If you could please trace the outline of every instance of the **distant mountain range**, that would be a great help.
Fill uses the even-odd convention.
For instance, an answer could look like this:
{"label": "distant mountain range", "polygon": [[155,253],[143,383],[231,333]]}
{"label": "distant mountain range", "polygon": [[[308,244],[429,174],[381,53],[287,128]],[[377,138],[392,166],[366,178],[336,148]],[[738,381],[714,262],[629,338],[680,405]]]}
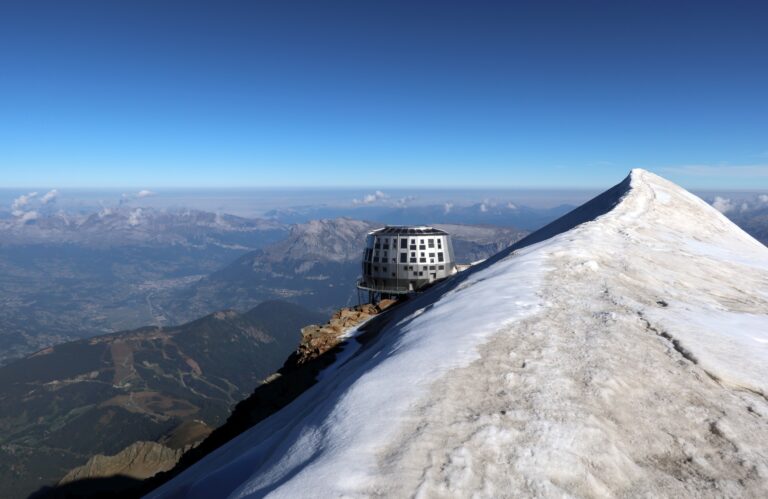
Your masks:
{"label": "distant mountain range", "polygon": [[317,219],[329,219],[343,217],[357,219],[384,221],[391,225],[453,224],[470,225],[489,225],[514,228],[528,231],[536,229],[572,210],[574,206],[565,204],[549,208],[534,208],[509,202],[501,203],[488,201],[467,205],[447,203],[438,205],[412,206],[390,206],[370,205],[347,207],[313,206],[267,211],[265,217],[284,223],[303,223]]}
{"label": "distant mountain range", "polygon": [[87,213],[70,213],[62,211],[24,221],[14,218],[0,219],[0,231],[4,236],[0,246],[21,246],[31,244],[61,244],[66,243],[93,248],[101,248],[130,245],[177,246],[199,249],[208,246],[214,246],[229,249],[247,250],[281,238],[287,231],[286,225],[276,220],[259,218],[255,219],[188,209],[175,209],[161,210],[149,208],[120,206]]}
{"label": "distant mountain range", "polygon": [[230,311],[218,312],[180,326],[166,328],[148,327],[57,345],[0,368],[0,480],[3,497],[23,497],[45,484],[54,483],[70,469],[82,464],[94,454],[113,454],[138,441],[161,442],[173,449],[180,449],[201,439],[211,430],[225,421],[233,405],[245,397],[267,376],[276,370],[299,343],[301,328],[309,324],[326,322],[327,317],[286,302],[265,302],[246,313]]}
{"label": "distant mountain range", "polygon": [[[327,220],[317,220],[292,226],[288,237],[278,242],[246,254],[212,274],[183,288],[178,288],[157,296],[156,302],[166,316],[178,319],[190,314],[201,315],[222,306],[246,309],[265,299],[287,299],[306,307],[328,313],[337,308],[357,303],[356,280],[360,273],[361,248],[367,233],[383,224],[343,218]],[[466,263],[486,258],[523,237],[527,232],[509,228],[483,226],[441,225],[437,226],[452,234],[457,261]]]}
{"label": "distant mountain range", "polygon": [[[567,206],[545,209],[487,202],[468,206],[439,205],[402,207],[365,205],[348,208],[308,207],[270,212],[270,219],[253,219],[189,209],[160,209],[120,206],[87,212],[42,211],[33,218],[12,216],[9,212],[0,213],[0,341],[0,364],[53,344],[146,325],[177,325],[222,308],[248,309],[264,299],[288,299],[325,312],[357,300],[352,284],[357,276],[358,253],[365,231],[386,223],[449,223],[457,253],[463,261],[482,259],[518,239],[526,231],[509,226],[537,228],[567,210]],[[768,216],[756,198],[750,211],[734,206],[725,214],[762,242],[768,242]],[[380,223],[360,222],[343,227],[307,218],[348,212]],[[491,225],[467,227],[467,223]]]}

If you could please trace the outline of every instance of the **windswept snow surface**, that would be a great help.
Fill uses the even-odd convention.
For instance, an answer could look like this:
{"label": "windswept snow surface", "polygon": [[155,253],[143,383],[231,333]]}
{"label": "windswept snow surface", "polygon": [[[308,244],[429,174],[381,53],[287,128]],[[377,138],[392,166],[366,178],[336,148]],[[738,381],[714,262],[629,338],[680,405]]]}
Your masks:
{"label": "windswept snow surface", "polygon": [[624,182],[495,257],[439,285],[391,312],[393,319],[372,341],[350,345],[320,381],[292,404],[212,454],[151,495],[161,497],[400,497],[636,496],[766,496],[768,486],[768,250],[695,196],[649,172],[634,170]]}

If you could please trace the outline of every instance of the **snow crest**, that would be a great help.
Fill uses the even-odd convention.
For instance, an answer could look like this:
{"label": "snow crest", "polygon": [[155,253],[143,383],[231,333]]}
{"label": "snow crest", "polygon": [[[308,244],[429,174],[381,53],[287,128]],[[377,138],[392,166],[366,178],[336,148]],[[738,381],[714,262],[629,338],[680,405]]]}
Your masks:
{"label": "snow crest", "polygon": [[768,491],[768,332],[768,250],[705,203],[674,184],[643,170],[634,170],[622,183],[501,253],[389,312],[395,316],[373,341],[351,345],[318,383],[287,407],[202,460],[156,492],[152,497],[372,497],[505,497],[528,496],[685,495],[764,496]]}

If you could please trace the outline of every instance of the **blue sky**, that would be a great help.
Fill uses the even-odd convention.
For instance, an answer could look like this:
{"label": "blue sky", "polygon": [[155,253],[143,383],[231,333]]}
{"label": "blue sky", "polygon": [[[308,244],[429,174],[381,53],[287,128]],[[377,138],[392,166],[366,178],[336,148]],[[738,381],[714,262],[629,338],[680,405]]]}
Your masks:
{"label": "blue sky", "polygon": [[631,167],[646,167],[690,188],[768,189],[768,8],[764,2],[538,2],[209,1],[40,1],[0,2],[0,187],[337,187],[352,186],[421,188],[430,187],[601,187],[617,183]]}

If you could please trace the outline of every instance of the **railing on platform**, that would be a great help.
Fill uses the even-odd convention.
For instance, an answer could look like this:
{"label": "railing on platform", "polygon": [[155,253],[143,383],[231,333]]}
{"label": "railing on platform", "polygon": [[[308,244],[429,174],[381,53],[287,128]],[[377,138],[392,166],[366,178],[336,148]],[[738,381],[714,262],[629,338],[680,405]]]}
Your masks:
{"label": "railing on platform", "polygon": [[370,285],[361,280],[357,281],[357,287],[360,289],[372,292],[386,294],[408,294],[414,291],[409,286],[381,287]]}

